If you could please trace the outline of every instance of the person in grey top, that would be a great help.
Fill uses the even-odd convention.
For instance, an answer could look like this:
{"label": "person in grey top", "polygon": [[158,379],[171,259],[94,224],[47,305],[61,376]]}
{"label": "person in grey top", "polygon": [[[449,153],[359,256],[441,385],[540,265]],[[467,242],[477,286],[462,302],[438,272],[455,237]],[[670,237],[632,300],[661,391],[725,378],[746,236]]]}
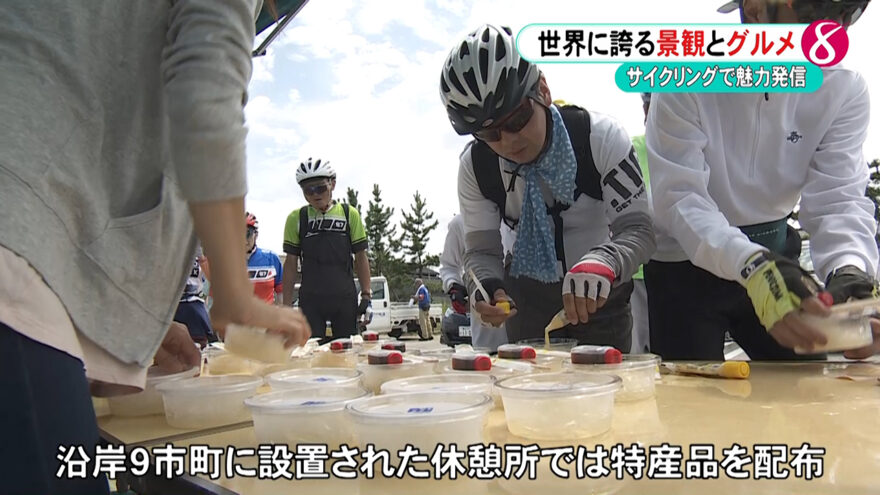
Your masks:
{"label": "person in grey top", "polygon": [[[0,474],[4,493],[107,493],[107,484],[56,477],[63,454],[58,445],[82,445],[93,454],[97,433],[87,377],[99,369],[90,365],[86,348],[111,357],[105,368],[143,369],[155,361],[171,370],[197,365],[199,356],[184,330],[184,341],[168,330],[194,256],[197,234],[211,263],[214,328],[222,333],[228,323],[251,325],[285,333],[288,345],[304,344],[311,331],[298,310],[264,305],[253,297],[245,265],[244,243],[240,242],[246,189],[244,107],[259,0],[176,0],[154,1],[80,0],[0,2],[0,224],[0,258],[7,261],[22,259],[38,274],[37,286],[51,289],[46,301],[61,301],[71,335],[38,334],[40,311],[15,321],[0,321],[0,439]],[[82,343],[84,362],[56,347],[77,340]],[[0,301],[0,307],[19,303],[12,298]],[[1,284],[15,284],[0,273]]]}

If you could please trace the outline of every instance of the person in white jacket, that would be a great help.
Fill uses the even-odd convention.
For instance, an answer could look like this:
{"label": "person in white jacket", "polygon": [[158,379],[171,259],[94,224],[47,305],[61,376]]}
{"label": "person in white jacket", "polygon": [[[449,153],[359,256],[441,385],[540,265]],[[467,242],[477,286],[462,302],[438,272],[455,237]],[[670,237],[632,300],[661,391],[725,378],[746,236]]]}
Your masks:
{"label": "person in white jacket", "polygon": [[[467,277],[464,261],[466,248],[463,216],[458,214],[448,224],[444,248],[440,258],[440,265],[439,272],[443,285],[443,289],[450,297],[453,311],[460,314],[469,314],[471,325],[471,339],[473,347],[489,349],[495,351],[499,345],[508,343],[507,335],[503,324],[498,327],[484,327],[478,314],[469,303],[470,301],[465,282]],[[501,225],[501,237],[505,258],[509,257],[515,237],[515,233],[505,225]]]}
{"label": "person in white jacket", "polygon": [[[649,305],[652,351],[667,359],[723,359],[724,331],[728,331],[752,359],[797,359],[794,348],[807,352],[827,341],[801,318],[801,311],[827,315],[830,300],[818,298],[821,288],[792,260],[782,256],[786,237],[786,217],[800,199],[799,222],[810,235],[812,263],[835,303],[876,294],[873,277],[878,261],[872,202],[864,196],[869,172],[861,149],[866,136],[870,106],[866,81],[857,72],[837,66],[825,69],[822,86],[813,93],[754,94],[656,93],[649,111],[646,136],[658,249],[645,271]],[[766,0],[745,0],[736,3],[744,22],[812,22],[806,15],[835,19],[847,26],[869,2],[796,2],[768,4]]]}
{"label": "person in white jacket", "polygon": [[[440,93],[452,127],[458,134],[475,136],[460,156],[458,186],[460,212],[464,218],[467,268],[472,269],[488,293],[486,297],[470,288],[475,308],[485,324],[498,325],[504,322],[510,342],[543,336],[544,328],[563,307],[570,324],[555,334],[585,343],[612,345],[625,352],[631,348],[632,317],[628,299],[632,291],[631,276],[654,250],[654,237],[644,182],[627,132],[613,118],[569,105],[554,105],[547,82],[536,65],[520,57],[509,28],[484,25],[467,35],[450,51],[441,73]],[[515,229],[517,236],[509,269],[504,268],[499,228],[502,221]]]}

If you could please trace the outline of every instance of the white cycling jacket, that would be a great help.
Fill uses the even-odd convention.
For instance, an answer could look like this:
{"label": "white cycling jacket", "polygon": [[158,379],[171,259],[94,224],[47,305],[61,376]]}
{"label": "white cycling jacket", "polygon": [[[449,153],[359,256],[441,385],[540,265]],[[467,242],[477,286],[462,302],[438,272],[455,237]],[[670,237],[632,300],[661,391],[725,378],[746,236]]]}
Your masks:
{"label": "white cycling jacket", "polygon": [[744,261],[763,247],[753,243],[737,227],[762,223],[785,218],[801,198],[799,221],[811,237],[811,254],[817,275],[823,279],[836,267],[852,263],[873,275],[877,269],[878,253],[874,238],[876,227],[873,217],[873,203],[864,195],[869,174],[862,148],[867,132],[870,106],[866,81],[856,72],[840,67],[824,70],[824,83],[815,93],[753,94],[662,93],[654,95],[648,118],[646,135],[658,248],[652,259],[660,261],[690,261],[724,279],[739,280]]}

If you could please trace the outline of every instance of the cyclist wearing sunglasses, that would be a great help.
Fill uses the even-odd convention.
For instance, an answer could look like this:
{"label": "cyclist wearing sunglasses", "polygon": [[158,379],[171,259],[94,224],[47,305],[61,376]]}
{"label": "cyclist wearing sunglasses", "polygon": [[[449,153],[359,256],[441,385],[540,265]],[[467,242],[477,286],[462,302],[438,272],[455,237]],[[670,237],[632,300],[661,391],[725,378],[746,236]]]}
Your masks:
{"label": "cyclist wearing sunglasses", "polygon": [[[800,200],[799,223],[809,233],[812,264],[834,303],[873,296],[878,258],[872,202],[864,196],[869,174],[862,147],[866,137],[870,107],[867,84],[859,73],[837,66],[823,69],[822,87],[811,93],[692,93],[655,93],[647,121],[646,142],[651,172],[654,210],[663,214],[656,217],[658,251],[645,269],[651,336],[651,350],[666,359],[723,359],[724,331],[728,331],[752,359],[795,359],[794,347],[807,351],[825,343],[825,338],[800,318],[803,311],[821,315],[828,313],[819,285],[792,259],[785,256],[786,216]],[[832,0],[744,0],[724,5],[724,11],[739,10],[743,23],[809,23],[827,17],[848,26],[867,7],[868,1]],[[863,356],[865,349],[846,354],[851,357]]]}
{"label": "cyclist wearing sunglasses", "polygon": [[[576,338],[582,343],[609,344],[627,352],[630,348],[632,318],[630,310],[631,276],[654,250],[654,240],[644,183],[627,132],[610,117],[575,107],[553,105],[547,83],[537,66],[518,56],[510,29],[484,25],[468,35],[451,50],[442,70],[440,90],[451,124],[459,135],[471,134],[476,139],[467,145],[460,159],[458,192],[465,233],[465,261],[488,291],[489,302],[470,284],[473,306],[485,324],[496,326],[504,322],[509,341],[543,336],[543,328],[564,307],[570,324],[554,336]],[[499,227],[502,220],[517,231],[511,262],[504,267]],[[509,312],[495,302],[514,301]]]}
{"label": "cyclist wearing sunglasses", "polygon": [[[313,337],[320,337],[324,341],[356,334],[359,315],[364,325],[369,323],[370,314],[367,310],[371,305],[370,272],[367,250],[368,245],[364,226],[358,211],[349,205],[334,201],[332,196],[336,183],[336,172],[327,160],[309,158],[296,169],[296,179],[308,204],[290,213],[285,224],[284,250],[287,255],[284,265],[284,301],[293,301],[293,292],[298,276],[297,265],[301,258],[302,279],[299,291],[299,305],[313,329]],[[362,290],[359,304],[353,269],[357,274]],[[332,335],[327,334],[327,321],[331,323]]]}
{"label": "cyclist wearing sunglasses", "polygon": [[282,285],[283,275],[282,265],[279,256],[273,252],[259,248],[256,244],[258,233],[258,223],[256,217],[251,213],[246,213],[246,243],[248,274],[254,289],[254,295],[270,304],[283,305]]}

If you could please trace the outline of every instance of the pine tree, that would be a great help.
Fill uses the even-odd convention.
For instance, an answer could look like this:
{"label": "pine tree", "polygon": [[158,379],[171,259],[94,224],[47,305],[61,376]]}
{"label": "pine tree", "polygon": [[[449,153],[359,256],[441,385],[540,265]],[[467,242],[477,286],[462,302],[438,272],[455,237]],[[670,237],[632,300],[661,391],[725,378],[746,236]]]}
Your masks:
{"label": "pine tree", "polygon": [[390,275],[390,270],[395,259],[395,254],[399,246],[399,242],[396,238],[396,228],[391,221],[394,212],[394,208],[384,206],[379,185],[374,183],[372,194],[373,198],[369,201],[365,219],[365,226],[370,252],[371,272],[378,275]]}
{"label": "pine tree", "polygon": [[349,204],[352,207],[360,211],[358,195],[358,192],[351,188],[347,188],[346,195],[347,195],[347,199],[345,202]]}
{"label": "pine tree", "polygon": [[438,226],[438,221],[433,219],[433,213],[428,210],[425,202],[417,190],[414,196],[414,201],[410,206],[410,213],[403,212],[404,219],[401,223],[401,228],[403,232],[403,251],[407,262],[416,274],[421,275],[425,267],[439,264],[439,256],[427,254],[427,245],[430,233]]}

